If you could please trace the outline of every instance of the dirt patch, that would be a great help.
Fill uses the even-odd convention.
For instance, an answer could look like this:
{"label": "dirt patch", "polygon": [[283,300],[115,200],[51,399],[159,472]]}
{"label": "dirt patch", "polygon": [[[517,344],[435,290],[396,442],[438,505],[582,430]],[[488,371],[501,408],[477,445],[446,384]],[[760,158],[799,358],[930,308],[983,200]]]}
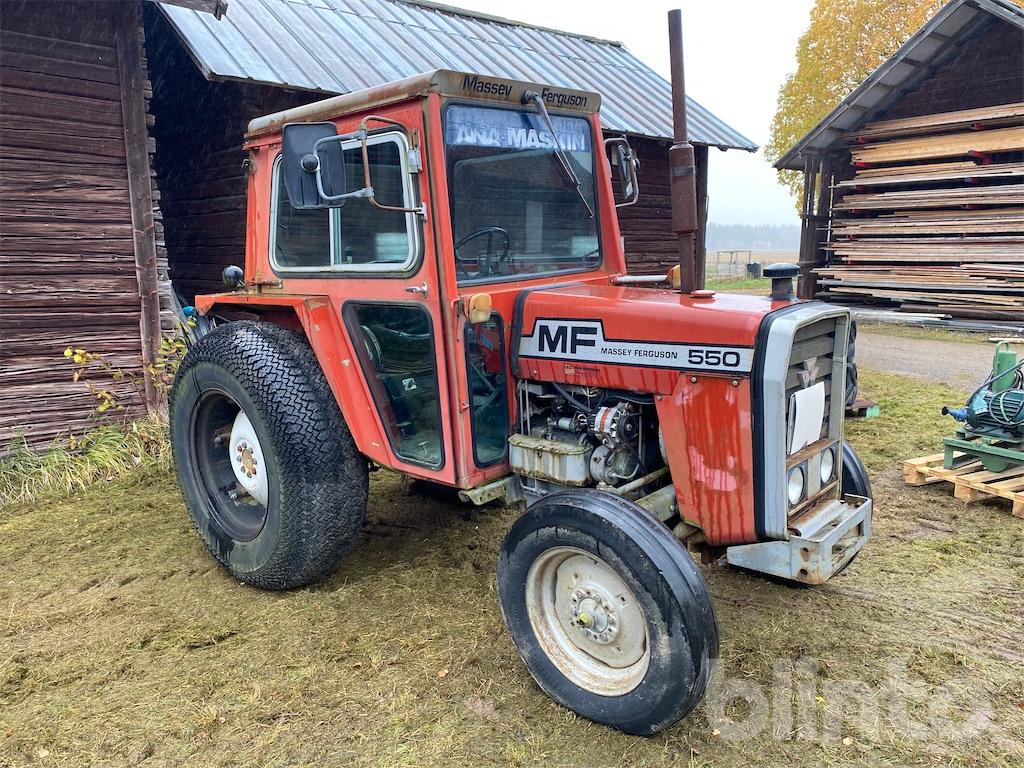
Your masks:
{"label": "dirt patch", "polygon": [[529,677],[505,632],[495,596],[494,567],[502,537],[517,513],[501,508],[465,508],[383,471],[372,476],[370,521],[359,546],[334,576],[313,587],[286,593],[263,593],[238,584],[213,562],[190,527],[172,478],[155,472],[103,484],[68,499],[0,510],[0,765],[275,766],[341,764],[376,766],[749,766],[821,766],[1018,766],[1024,758],[1024,605],[1024,525],[1001,504],[962,505],[943,487],[907,488],[899,478],[900,458],[931,451],[949,427],[936,410],[955,390],[865,372],[864,385],[882,404],[882,417],[850,423],[849,434],[870,467],[878,507],[873,540],[851,567],[823,588],[799,589],[731,569],[720,561],[704,568],[715,601],[723,640],[719,680],[705,705],[679,725],[650,739],[630,737],[580,719],[547,699]]}

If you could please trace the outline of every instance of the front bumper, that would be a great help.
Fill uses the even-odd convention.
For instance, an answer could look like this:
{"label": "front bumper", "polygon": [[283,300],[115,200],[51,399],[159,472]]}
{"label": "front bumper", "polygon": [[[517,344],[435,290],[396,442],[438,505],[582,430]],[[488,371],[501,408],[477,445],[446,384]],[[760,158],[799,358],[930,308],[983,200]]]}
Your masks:
{"label": "front bumper", "polygon": [[842,499],[829,499],[791,522],[789,539],[784,541],[773,541],[728,547],[726,560],[734,566],[812,585],[822,584],[845,567],[868,541],[871,531],[872,499],[848,494]]}

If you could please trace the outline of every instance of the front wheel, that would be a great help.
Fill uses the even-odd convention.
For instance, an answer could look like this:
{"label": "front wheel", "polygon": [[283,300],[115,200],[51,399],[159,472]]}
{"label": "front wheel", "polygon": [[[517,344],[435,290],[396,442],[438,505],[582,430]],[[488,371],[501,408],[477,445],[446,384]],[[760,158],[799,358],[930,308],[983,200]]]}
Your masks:
{"label": "front wheel", "polygon": [[707,587],[694,562],[669,531],[636,505],[613,495],[592,491],[569,491],[552,494],[533,505],[511,528],[503,544],[498,566],[498,590],[502,613],[520,656],[541,688],[554,700],[585,717],[630,733],[648,735],[671,725],[692,710],[702,700],[718,650],[718,629]]}
{"label": "front wheel", "polygon": [[873,498],[872,490],[868,473],[861,459],[849,443],[844,441],[842,447],[841,485],[843,494],[849,493],[871,499]]}

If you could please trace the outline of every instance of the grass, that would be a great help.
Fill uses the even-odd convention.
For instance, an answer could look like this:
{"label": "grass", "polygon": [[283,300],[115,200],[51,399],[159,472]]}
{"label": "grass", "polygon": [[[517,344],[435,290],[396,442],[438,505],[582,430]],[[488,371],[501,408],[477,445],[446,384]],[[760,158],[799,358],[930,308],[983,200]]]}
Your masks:
{"label": "grass", "polygon": [[942,406],[961,406],[967,395],[966,391],[950,386],[928,385],[896,375],[869,370],[861,370],[859,378],[859,389],[862,396],[881,403],[881,413],[879,417],[846,421],[846,438],[854,444],[870,472],[878,473],[901,465],[902,460],[940,452],[943,438],[952,435],[957,425],[951,417],[941,415]]}
{"label": "grass", "polygon": [[[360,544],[336,574],[317,586],[282,594],[259,592],[237,584],[208,557],[186,516],[173,478],[157,467],[92,486],[65,499],[50,497],[0,510],[0,765],[280,766],[347,764],[362,766],[750,766],[822,766],[1018,766],[1024,758],[1024,651],[1020,639],[1024,633],[1024,526],[1001,504],[962,505],[943,487],[907,488],[899,478],[900,459],[934,451],[952,426],[937,408],[963,393],[866,371],[861,388],[882,404],[882,417],[849,423],[848,434],[871,470],[877,506],[873,541],[847,571],[823,587],[802,590],[730,569],[720,561],[703,568],[715,600],[722,636],[721,676],[706,704],[677,726],[649,739],[630,737],[582,720],[548,700],[533,684],[505,632],[495,596],[494,571],[500,540],[517,513],[501,508],[471,509],[425,494],[393,473],[374,473],[369,521]],[[758,691],[773,708],[770,724],[746,740],[727,716],[742,723],[751,708],[723,691]],[[962,722],[969,711],[988,717],[984,732],[973,734]],[[920,727],[941,714],[951,721],[937,730]],[[774,674],[800,685],[772,690]]]}
{"label": "grass", "polygon": [[740,277],[736,278],[720,278],[709,276],[705,278],[705,288],[726,293],[733,292],[746,292],[767,295],[770,290],[770,280],[763,278]]}
{"label": "grass", "polygon": [[93,430],[81,437],[56,441],[47,451],[32,451],[24,440],[0,459],[0,507],[17,502],[28,502],[42,495],[67,495],[100,480],[111,480],[128,475],[142,468],[151,468],[167,472],[170,467],[170,448],[166,434],[166,424],[154,418],[131,422],[126,425],[107,425]]}

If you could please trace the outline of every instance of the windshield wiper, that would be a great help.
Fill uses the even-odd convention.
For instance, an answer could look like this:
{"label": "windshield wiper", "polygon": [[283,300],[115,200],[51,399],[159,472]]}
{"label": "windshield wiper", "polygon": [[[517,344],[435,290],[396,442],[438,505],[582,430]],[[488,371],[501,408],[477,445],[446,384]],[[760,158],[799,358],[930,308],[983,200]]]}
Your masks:
{"label": "windshield wiper", "polygon": [[594,212],[582,189],[582,184],[579,178],[572,168],[568,158],[561,146],[542,97],[538,92],[527,90],[522,96],[524,104],[531,101],[536,105],[538,112],[542,117],[552,137],[555,147],[555,153],[566,179],[575,189],[587,210],[590,218],[594,219]]}

